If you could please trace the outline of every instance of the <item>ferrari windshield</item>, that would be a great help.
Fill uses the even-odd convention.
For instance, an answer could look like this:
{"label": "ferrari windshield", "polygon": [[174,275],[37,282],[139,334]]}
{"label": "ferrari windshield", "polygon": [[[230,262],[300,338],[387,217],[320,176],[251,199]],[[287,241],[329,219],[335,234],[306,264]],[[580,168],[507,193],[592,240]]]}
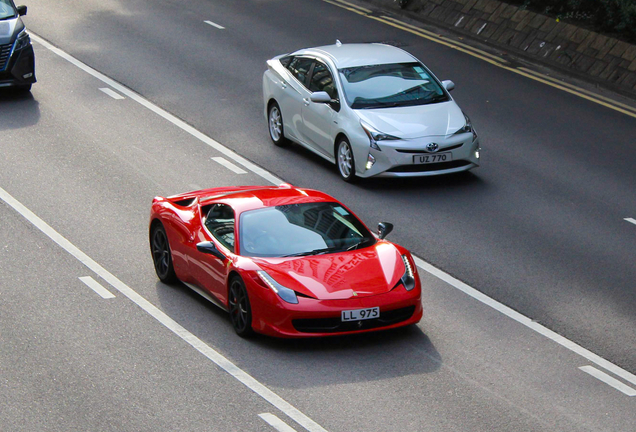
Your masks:
{"label": "ferrari windshield", "polygon": [[412,63],[402,63],[373,65],[345,68],[339,70],[347,104],[354,109],[362,109],[396,107],[428,104],[449,101],[449,96],[421,63],[414,62]]}
{"label": "ferrari windshield", "polygon": [[16,17],[16,13],[13,7],[13,6],[9,0],[0,0],[0,20],[3,20]]}
{"label": "ferrari windshield", "polygon": [[277,206],[244,212],[240,217],[240,245],[241,255],[259,257],[302,256],[339,252],[368,246],[375,243],[375,238],[360,221],[340,204],[320,202]]}

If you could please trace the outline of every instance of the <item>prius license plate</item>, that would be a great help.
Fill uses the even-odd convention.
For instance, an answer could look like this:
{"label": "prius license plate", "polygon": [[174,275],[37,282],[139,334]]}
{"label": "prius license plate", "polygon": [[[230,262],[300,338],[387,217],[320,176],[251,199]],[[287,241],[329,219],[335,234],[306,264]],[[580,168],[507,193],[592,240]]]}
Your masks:
{"label": "prius license plate", "polygon": [[445,162],[452,161],[452,153],[448,152],[444,153],[426,154],[413,155],[413,164],[423,164]]}
{"label": "prius license plate", "polygon": [[352,310],[341,311],[341,319],[343,322],[348,321],[358,321],[362,320],[378,318],[380,316],[380,312],[379,307],[375,307],[371,308]]}

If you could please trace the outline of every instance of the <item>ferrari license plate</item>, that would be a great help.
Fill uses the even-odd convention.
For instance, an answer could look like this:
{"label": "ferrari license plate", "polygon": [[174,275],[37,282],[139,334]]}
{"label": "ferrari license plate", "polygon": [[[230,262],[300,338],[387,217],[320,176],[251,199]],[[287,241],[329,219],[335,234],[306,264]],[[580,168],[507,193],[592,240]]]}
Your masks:
{"label": "ferrari license plate", "polygon": [[445,153],[425,154],[413,155],[413,164],[423,164],[445,162],[452,161],[452,153],[449,152]]}
{"label": "ferrari license plate", "polygon": [[348,321],[358,321],[362,320],[378,318],[380,316],[380,312],[379,307],[372,307],[374,308],[369,308],[354,310],[347,310],[341,312],[341,319],[343,322]]}

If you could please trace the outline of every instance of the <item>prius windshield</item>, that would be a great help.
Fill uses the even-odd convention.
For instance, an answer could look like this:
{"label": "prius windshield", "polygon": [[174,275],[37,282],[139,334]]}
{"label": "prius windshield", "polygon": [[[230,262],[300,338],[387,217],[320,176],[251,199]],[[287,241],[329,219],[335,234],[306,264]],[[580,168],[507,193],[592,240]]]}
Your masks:
{"label": "prius windshield", "polygon": [[241,255],[259,257],[281,257],[315,255],[346,251],[368,246],[375,243],[375,238],[357,218],[341,205],[337,203],[318,202],[276,206],[243,212],[240,217],[240,247]]}
{"label": "prius windshield", "polygon": [[412,63],[402,63],[373,65],[345,68],[339,70],[347,104],[354,109],[382,108],[421,105],[448,101],[449,97],[430,72],[420,63],[414,62]]}
{"label": "prius windshield", "polygon": [[3,20],[16,17],[16,13],[11,2],[8,0],[0,0],[0,20]]}

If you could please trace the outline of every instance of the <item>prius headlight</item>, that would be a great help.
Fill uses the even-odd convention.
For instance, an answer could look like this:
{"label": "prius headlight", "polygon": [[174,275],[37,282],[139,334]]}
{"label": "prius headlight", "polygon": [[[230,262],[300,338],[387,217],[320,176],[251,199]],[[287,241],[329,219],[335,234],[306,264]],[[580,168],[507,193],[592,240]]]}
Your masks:
{"label": "prius headlight", "polygon": [[285,287],[280,284],[275,280],[265,271],[259,270],[257,273],[261,280],[271,289],[283,300],[288,303],[297,304],[298,300],[295,292],[289,288]]}
{"label": "prius headlight", "polygon": [[472,133],[473,137],[473,142],[477,137],[476,133],[472,125],[472,123],[469,117],[464,113],[463,114],[465,118],[465,125],[460,129],[453,134],[456,135],[464,133]]}
{"label": "prius headlight", "polygon": [[404,263],[405,267],[405,272],[401,280],[405,287],[408,291],[412,290],[415,286],[415,276],[412,264],[408,257],[406,255],[402,255],[401,257]]}
{"label": "prius headlight", "polygon": [[400,138],[387,134],[381,132],[366,123],[361,121],[361,126],[367,135],[369,139],[371,147],[377,150],[382,151],[378,144],[379,141],[392,140],[399,140]]}
{"label": "prius headlight", "polygon": [[25,28],[18,34],[14,47],[14,51],[17,51],[22,49],[30,45],[30,39],[29,35],[26,30],[26,28]]}

